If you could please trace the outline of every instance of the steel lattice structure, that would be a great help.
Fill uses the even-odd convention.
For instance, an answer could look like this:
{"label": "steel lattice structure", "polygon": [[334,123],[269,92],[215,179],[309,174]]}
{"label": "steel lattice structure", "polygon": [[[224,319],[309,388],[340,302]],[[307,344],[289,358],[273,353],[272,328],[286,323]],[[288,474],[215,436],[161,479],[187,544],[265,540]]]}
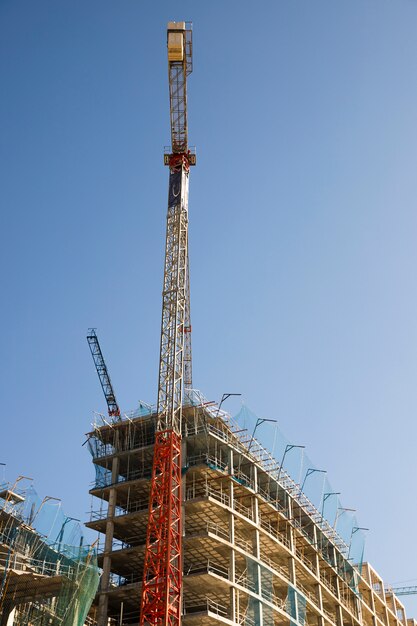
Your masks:
{"label": "steel lattice structure", "polygon": [[[187,85],[186,78],[192,71],[192,35],[191,24],[182,22],[174,23],[170,22],[168,26],[168,51],[169,73],[170,109],[172,154],[188,153],[188,132],[187,109]],[[180,44],[182,48],[181,53],[176,54]]]}
{"label": "steel lattice structure", "polygon": [[181,620],[182,555],[181,534],[181,436],[171,429],[158,432],[156,436],[151,488],[150,510],[147,533],[140,624],[146,624],[170,626],[177,626]]}
{"label": "steel lattice structure", "polygon": [[159,376],[158,395],[158,430],[163,430],[171,428],[177,433],[181,433],[181,420],[183,385],[185,322],[186,318],[187,288],[188,234],[188,182],[189,174],[185,156],[179,155],[173,161],[170,172],[167,222],[161,331]]}
{"label": "steel lattice structure", "polygon": [[397,587],[393,586],[395,587],[387,587],[386,592],[395,594],[397,596],[409,595],[413,595],[417,594],[417,586],[413,586]]}
{"label": "steel lattice structure", "polygon": [[107,404],[109,416],[120,417],[120,411],[111,381],[95,330],[94,328],[89,329],[87,339],[97,372]]}
{"label": "steel lattice structure", "polygon": [[191,28],[184,23],[168,23],[168,50],[171,132],[172,147],[170,154],[165,155],[165,162],[170,167],[163,290],[158,396],[157,432],[155,441],[142,590],[140,625],[165,626],[178,626],[181,622],[182,555],[181,535],[181,427],[184,384],[191,387],[191,334],[188,257],[188,206],[189,166],[195,164],[195,154],[191,154],[188,148],[187,113],[187,87],[186,78],[192,69],[192,49]]}
{"label": "steel lattice structure", "polygon": [[184,385],[185,389],[192,389],[192,359],[191,336],[192,326],[191,326],[190,303],[190,289],[189,266],[189,262],[187,258],[187,268],[186,291],[185,320],[184,333],[185,333],[184,342]]}

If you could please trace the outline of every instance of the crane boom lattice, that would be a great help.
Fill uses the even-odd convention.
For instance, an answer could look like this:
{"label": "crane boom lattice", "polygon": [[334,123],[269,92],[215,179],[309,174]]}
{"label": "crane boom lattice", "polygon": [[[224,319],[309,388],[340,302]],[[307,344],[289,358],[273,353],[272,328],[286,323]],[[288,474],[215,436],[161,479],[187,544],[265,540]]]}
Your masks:
{"label": "crane boom lattice", "polygon": [[396,596],[415,595],[417,594],[417,586],[408,586],[398,587],[395,586],[391,587],[387,587],[386,592],[395,594]]}
{"label": "crane boom lattice", "polygon": [[96,329],[89,329],[87,339],[93,359],[106,401],[108,409],[109,416],[120,417],[120,411],[108,371],[95,330]]}

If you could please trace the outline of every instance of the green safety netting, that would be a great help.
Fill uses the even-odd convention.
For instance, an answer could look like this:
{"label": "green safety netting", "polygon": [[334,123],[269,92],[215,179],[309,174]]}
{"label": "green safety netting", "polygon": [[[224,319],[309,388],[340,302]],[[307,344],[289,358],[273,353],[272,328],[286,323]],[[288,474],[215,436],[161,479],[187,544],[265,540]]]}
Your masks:
{"label": "green safety netting", "polygon": [[78,521],[65,515],[59,501],[51,498],[40,499],[33,487],[20,492],[16,485],[2,485],[0,501],[0,542],[3,546],[0,555],[0,621],[10,621],[16,626],[83,626],[98,587],[99,577],[96,550],[90,546],[83,546],[83,536],[81,526]]}

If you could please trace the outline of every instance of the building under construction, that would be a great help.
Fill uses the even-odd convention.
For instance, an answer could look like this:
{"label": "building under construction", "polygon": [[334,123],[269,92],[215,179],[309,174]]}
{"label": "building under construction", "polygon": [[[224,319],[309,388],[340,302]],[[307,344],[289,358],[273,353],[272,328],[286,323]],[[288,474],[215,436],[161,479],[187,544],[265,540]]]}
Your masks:
{"label": "building under construction", "polygon": [[[369,564],[353,563],[349,555],[349,546],[327,521],[266,449],[213,403],[208,403],[196,391],[184,402],[182,434],[183,458],[183,579],[182,624],[187,625],[243,624],[249,626],[287,624],[317,626],[414,626],[415,620],[406,619],[404,606]],[[106,424],[97,424],[90,434],[90,446],[96,471],[96,479],[91,490],[99,507],[91,512],[91,521],[86,525],[104,535],[99,558],[103,571],[99,601],[98,623],[138,624],[144,562],[156,419],[156,409],[142,405],[138,411]]]}
{"label": "building under construction", "polygon": [[[339,532],[337,512],[334,524],[324,512],[325,499],[338,494],[331,491],[322,494],[321,504],[308,497],[304,481],[293,480],[284,463],[285,454],[296,446],[288,445],[279,461],[254,436],[235,422],[219,405],[209,402],[193,388],[191,366],[191,333],[188,260],[188,186],[190,167],[196,163],[195,154],[188,146],[187,105],[187,78],[192,69],[192,35],[189,23],[168,23],[168,57],[172,146],[163,157],[169,169],[169,187],[163,292],[158,397],[156,406],[141,404],[136,412],[124,414],[120,411],[95,331],[91,329],[88,340],[108,407],[108,417],[100,417],[89,434],[88,442],[97,476],[91,489],[94,504],[88,527],[102,534],[99,560],[103,571],[97,602],[97,626],[132,624],[157,626],[235,624],[250,626],[397,626],[415,623],[406,619],[403,605],[369,565],[362,563],[363,550],[353,551],[354,541],[362,529],[352,525],[348,534]],[[317,470],[308,467],[305,478]]]}
{"label": "building under construction", "polygon": [[40,500],[33,487],[21,488],[26,479],[19,477],[13,485],[4,482],[0,487],[0,626],[84,626],[99,583],[99,573],[95,548],[83,545],[83,537],[80,526],[75,519],[64,515],[57,499],[49,497]]}

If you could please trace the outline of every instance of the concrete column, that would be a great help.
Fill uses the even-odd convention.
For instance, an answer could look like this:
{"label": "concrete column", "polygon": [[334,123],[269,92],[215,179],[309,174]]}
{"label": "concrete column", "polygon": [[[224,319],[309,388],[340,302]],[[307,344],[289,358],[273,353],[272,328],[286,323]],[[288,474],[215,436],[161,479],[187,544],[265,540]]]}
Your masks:
{"label": "concrete column", "polygon": [[370,598],[370,602],[372,611],[372,620],[373,626],[377,626],[378,623],[376,617],[376,611],[375,604],[374,593],[372,589],[372,581],[369,575],[367,578],[369,584],[371,588],[371,593],[369,594]]}
{"label": "concrete column", "polygon": [[343,626],[343,612],[340,603],[338,603],[336,607],[336,622],[338,626]]}
{"label": "concrete column", "polygon": [[[256,529],[255,529],[253,546],[256,559],[260,560],[260,542],[259,519],[259,504],[256,494],[253,498],[253,502],[254,520],[256,524]],[[257,583],[257,592],[260,597],[262,597],[262,587],[261,566],[256,562],[255,567]],[[263,609],[262,602],[258,601],[258,608],[259,612],[258,619],[258,625],[263,626]],[[258,489],[257,470],[256,465],[253,465],[254,475],[254,488],[256,493]]]}
{"label": "concrete column", "polygon": [[[294,556],[290,556],[289,559],[289,578],[292,584],[292,586],[296,587],[296,564]],[[291,552],[294,554],[295,552],[295,545],[294,530],[291,524],[288,522],[289,534],[289,540]],[[290,520],[294,518],[294,509],[292,497],[288,497],[288,516]],[[297,622],[298,620],[298,599],[294,591],[295,599],[295,615],[294,617]]]}
{"label": "concrete column", "polygon": [[[341,596],[340,585],[339,577],[335,575],[334,580],[337,592],[337,597],[339,601],[339,602],[336,607],[336,622],[338,626],[343,626],[343,613],[340,601]],[[336,563],[335,558],[335,553],[334,556],[334,560]],[[333,551],[334,553],[334,548]]]}
{"label": "concrete column", "polygon": [[[296,580],[296,576],[295,561],[294,557],[289,557],[289,577],[291,582],[295,584]],[[295,551],[295,547],[294,530],[291,524],[288,522],[289,533],[289,537],[290,549],[293,554]],[[288,501],[288,513],[289,519],[293,519],[294,512],[293,501],[289,496]]]}
{"label": "concrete column", "polygon": [[356,615],[361,624],[362,622],[363,624],[362,608],[362,604],[358,597],[357,598],[356,593],[353,597],[353,602],[356,608]]}
{"label": "concrete column", "polygon": [[[236,590],[234,586],[236,578],[235,571],[235,550],[232,546],[230,558],[230,579],[233,584],[230,589],[230,599],[231,617],[232,621],[237,622],[238,615],[237,610],[237,603]],[[233,512],[229,512],[229,540],[233,547],[235,540],[235,529],[234,516]],[[233,451],[230,447],[228,450],[228,461],[229,475],[232,476],[234,472],[233,463]],[[234,498],[234,485],[232,477],[229,482],[229,494],[231,507],[233,510]]]}
{"label": "concrete column", "polygon": [[[316,598],[319,606],[322,611],[323,605],[323,599],[322,594],[321,581],[317,586]],[[315,572],[320,580],[319,563],[319,559],[317,550],[314,552],[313,563],[315,570]],[[314,536],[314,545],[318,548],[318,542],[321,541],[321,536],[319,540],[319,535],[318,530],[315,525],[313,530]],[[323,626],[324,618],[320,617],[319,620],[319,626]]]}
{"label": "concrete column", "polygon": [[[320,560],[318,554],[319,544],[322,540],[321,535],[319,537],[319,533],[317,528],[315,525],[314,530],[314,541],[317,548],[314,554],[313,562],[315,569],[315,573],[318,578],[320,582],[317,586],[317,599],[320,610],[323,610],[323,603],[322,584],[320,576]],[[325,620],[322,616],[318,616],[318,626],[325,626]]]}
{"label": "concrete column", "polygon": [[[110,490],[106,526],[105,542],[103,560],[103,571],[100,582],[99,600],[98,604],[97,623],[98,626],[106,626],[108,621],[107,615],[108,609],[108,594],[111,569],[111,555],[114,532],[114,517],[117,500],[117,491],[116,487],[112,486]],[[115,485],[118,479],[119,473],[118,438],[118,433],[116,430],[115,437],[115,455],[112,462],[112,485]]]}

